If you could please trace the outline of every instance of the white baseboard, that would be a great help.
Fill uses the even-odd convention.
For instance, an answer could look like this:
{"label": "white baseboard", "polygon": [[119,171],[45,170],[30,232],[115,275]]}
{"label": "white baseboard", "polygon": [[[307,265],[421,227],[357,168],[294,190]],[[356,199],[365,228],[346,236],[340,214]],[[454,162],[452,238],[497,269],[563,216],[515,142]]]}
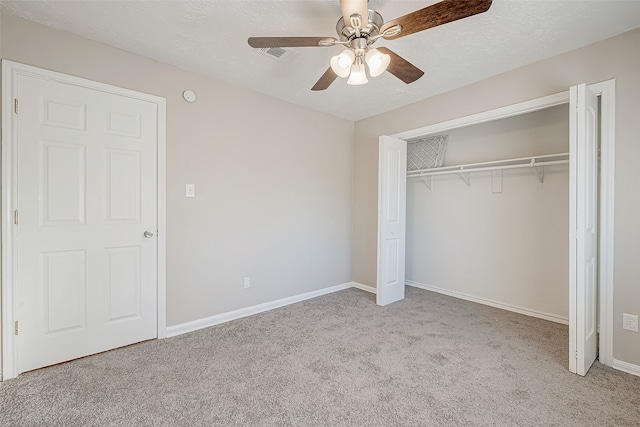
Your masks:
{"label": "white baseboard", "polygon": [[525,308],[477,297],[462,293],[441,288],[412,281],[405,281],[406,285],[415,287],[458,298],[510,311],[529,316],[539,318],[561,324],[568,325],[568,318]]}
{"label": "white baseboard", "polygon": [[377,291],[376,288],[370,286],[355,282],[351,282],[351,286],[357,288],[371,293],[376,294]]}
{"label": "white baseboard", "polygon": [[358,286],[352,282],[342,284],[290,297],[281,299],[244,308],[176,325],[167,327],[166,330],[166,337],[172,337],[241,318],[264,312],[306,300],[353,287],[359,287],[364,285]]}
{"label": "white baseboard", "polygon": [[640,376],[640,366],[626,362],[618,360],[614,358],[613,358],[611,366],[614,368],[619,370],[633,375]]}
{"label": "white baseboard", "polygon": [[[172,337],[256,314],[324,295],[353,287],[359,289],[376,294],[375,288],[356,282],[349,282],[342,284],[294,296],[252,306],[172,326],[166,328],[166,337]],[[553,315],[481,298],[412,281],[405,281],[407,285],[490,306],[567,325],[568,319]],[[613,359],[622,367],[612,367],[631,373],[640,372],[640,367]]]}

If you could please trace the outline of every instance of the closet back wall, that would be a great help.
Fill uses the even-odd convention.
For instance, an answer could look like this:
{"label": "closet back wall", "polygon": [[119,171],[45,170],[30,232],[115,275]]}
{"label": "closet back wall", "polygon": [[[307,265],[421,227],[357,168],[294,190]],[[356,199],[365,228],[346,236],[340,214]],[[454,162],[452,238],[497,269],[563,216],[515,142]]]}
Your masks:
{"label": "closet back wall", "polygon": [[[431,190],[418,178],[409,178],[407,188],[407,280],[455,294],[486,300],[540,314],[565,323],[568,317],[568,238],[569,192],[568,164],[545,167],[544,183],[540,184],[533,168],[503,170],[502,193],[492,194],[491,171],[471,173],[469,188],[458,175],[433,176]],[[443,132],[450,136],[444,165],[452,165],[568,152],[569,110],[567,104],[520,116]]]}

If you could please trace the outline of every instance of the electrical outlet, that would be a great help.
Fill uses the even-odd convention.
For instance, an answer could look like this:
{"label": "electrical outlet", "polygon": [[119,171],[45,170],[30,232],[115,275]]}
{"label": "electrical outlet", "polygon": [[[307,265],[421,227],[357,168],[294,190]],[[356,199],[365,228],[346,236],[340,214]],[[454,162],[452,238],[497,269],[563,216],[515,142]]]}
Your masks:
{"label": "electrical outlet", "polygon": [[245,289],[250,288],[251,284],[251,278],[249,277],[244,277],[244,282],[243,280],[244,287]]}
{"label": "electrical outlet", "polygon": [[186,184],[186,197],[194,198],[195,196],[195,184]]}
{"label": "electrical outlet", "polygon": [[629,314],[623,313],[623,329],[635,332],[638,332],[638,316]]}

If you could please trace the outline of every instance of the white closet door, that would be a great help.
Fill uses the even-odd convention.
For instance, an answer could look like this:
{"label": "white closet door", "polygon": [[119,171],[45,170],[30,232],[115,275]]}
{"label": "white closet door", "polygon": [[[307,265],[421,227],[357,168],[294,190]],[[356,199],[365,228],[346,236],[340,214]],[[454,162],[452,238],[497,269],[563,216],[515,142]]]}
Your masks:
{"label": "white closet door", "polygon": [[378,227],[379,233],[378,238],[377,305],[386,305],[404,298],[405,289],[405,243],[406,213],[406,179],[407,145],[406,141],[386,136],[381,136],[379,146],[379,168]]}
{"label": "white closet door", "polygon": [[17,266],[18,373],[156,337],[157,328],[157,244],[155,236],[157,225],[156,156],[158,108],[152,103],[47,79],[20,75],[18,81],[19,113],[17,117],[17,204],[19,220],[16,230],[18,239]]}
{"label": "white closet door", "polygon": [[570,308],[569,312],[570,328],[570,371],[581,375],[585,375],[597,356],[597,247],[598,243],[597,222],[597,187],[598,137],[598,101],[596,95],[584,84],[570,88],[570,194],[575,196],[570,199]]}

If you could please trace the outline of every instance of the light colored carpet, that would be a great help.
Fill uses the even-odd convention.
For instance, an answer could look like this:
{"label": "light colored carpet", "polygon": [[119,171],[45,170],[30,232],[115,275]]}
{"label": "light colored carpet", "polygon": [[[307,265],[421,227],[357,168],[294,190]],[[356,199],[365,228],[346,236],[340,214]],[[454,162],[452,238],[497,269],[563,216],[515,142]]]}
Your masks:
{"label": "light colored carpet", "polygon": [[0,426],[378,426],[640,426],[640,378],[595,363],[585,379],[567,372],[568,327],[408,287],[407,299],[383,308],[375,305],[374,296],[354,288],[174,338],[143,343],[21,375],[0,385]]}

